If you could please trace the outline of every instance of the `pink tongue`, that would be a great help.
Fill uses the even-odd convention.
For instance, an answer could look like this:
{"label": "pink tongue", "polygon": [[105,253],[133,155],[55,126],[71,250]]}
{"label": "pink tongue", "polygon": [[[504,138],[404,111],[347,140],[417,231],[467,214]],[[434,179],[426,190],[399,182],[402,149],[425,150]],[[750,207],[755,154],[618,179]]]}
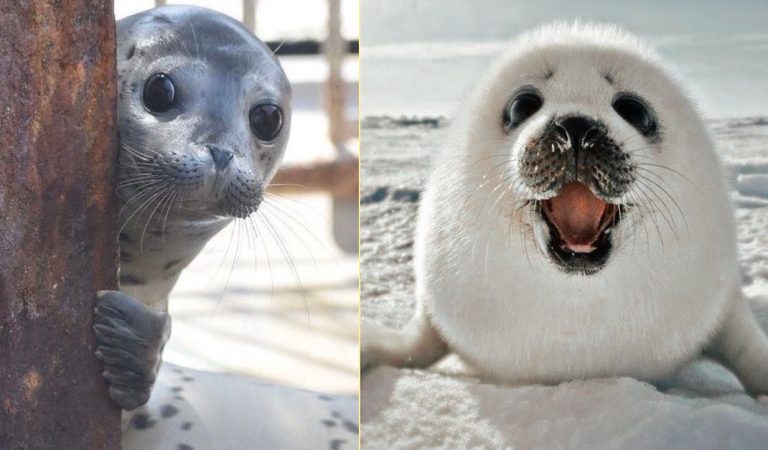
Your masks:
{"label": "pink tongue", "polygon": [[586,185],[578,182],[572,182],[567,185],[554,197],[543,202],[545,214],[557,229],[568,248],[576,252],[588,252],[593,249],[592,245],[597,239],[610,220],[604,220],[606,209],[612,206],[596,197]]}

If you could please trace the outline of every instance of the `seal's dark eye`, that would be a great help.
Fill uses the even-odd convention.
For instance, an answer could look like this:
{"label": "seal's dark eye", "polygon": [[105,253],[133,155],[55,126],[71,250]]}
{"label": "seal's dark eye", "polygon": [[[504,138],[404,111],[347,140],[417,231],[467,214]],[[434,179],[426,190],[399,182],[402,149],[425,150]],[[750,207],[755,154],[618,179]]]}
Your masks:
{"label": "seal's dark eye", "polygon": [[156,73],[149,77],[144,85],[143,98],[144,104],[148,110],[154,113],[162,113],[167,111],[175,105],[176,95],[174,83],[166,73]]}
{"label": "seal's dark eye", "polygon": [[261,141],[270,142],[276,138],[280,132],[283,124],[283,116],[279,107],[273,104],[262,104],[254,106],[250,111],[249,116],[250,128],[256,137]]}
{"label": "seal's dark eye", "polygon": [[505,112],[505,128],[510,129],[517,127],[534,114],[540,109],[543,103],[543,99],[538,93],[527,91],[518,94],[511,99]]}
{"label": "seal's dark eye", "polygon": [[632,96],[625,95],[617,98],[612,105],[615,111],[628,123],[644,136],[651,136],[656,134],[657,128],[656,121],[652,112],[643,101]]}

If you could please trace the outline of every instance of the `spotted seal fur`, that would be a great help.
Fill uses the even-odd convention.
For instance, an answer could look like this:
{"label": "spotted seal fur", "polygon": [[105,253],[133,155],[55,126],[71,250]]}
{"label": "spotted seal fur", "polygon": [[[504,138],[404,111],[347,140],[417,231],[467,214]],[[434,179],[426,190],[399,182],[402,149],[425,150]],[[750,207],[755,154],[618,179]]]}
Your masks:
{"label": "spotted seal fur", "polygon": [[279,167],[289,135],[291,87],[274,53],[239,22],[220,13],[199,7],[165,6],[125,18],[117,23],[117,41],[119,153],[119,194],[122,204],[119,235],[120,257],[120,291],[98,292],[95,325],[97,340],[96,356],[105,363],[104,376],[109,381],[111,398],[126,410],[132,410],[147,402],[160,365],[162,349],[170,333],[167,299],[182,270],[191,262],[208,240],[234,219],[245,217],[259,209],[266,187]]}

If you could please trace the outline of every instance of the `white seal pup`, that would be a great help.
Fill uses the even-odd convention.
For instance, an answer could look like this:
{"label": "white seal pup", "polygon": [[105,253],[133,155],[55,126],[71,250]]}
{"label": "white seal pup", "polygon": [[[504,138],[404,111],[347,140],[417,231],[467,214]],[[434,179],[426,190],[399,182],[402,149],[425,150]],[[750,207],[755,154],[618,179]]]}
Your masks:
{"label": "white seal pup", "polygon": [[712,141],[697,110],[656,53],[638,39],[610,25],[556,24],[525,34],[492,66],[460,109],[442,154],[436,157],[420,207],[415,246],[417,312],[405,329],[398,332],[367,321],[363,322],[363,365],[382,364],[426,367],[451,350],[484,375],[500,381],[550,383],[589,377],[629,376],[648,381],[665,377],[702,352],[713,354],[732,370],[752,396],[768,392],[768,342],[742,296],[733,214],[724,174]]}

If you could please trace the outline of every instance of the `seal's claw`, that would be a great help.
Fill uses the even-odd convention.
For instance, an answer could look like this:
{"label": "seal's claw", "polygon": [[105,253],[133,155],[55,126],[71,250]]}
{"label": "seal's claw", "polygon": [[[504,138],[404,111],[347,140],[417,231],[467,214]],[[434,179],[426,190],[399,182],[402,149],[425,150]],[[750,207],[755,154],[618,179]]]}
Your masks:
{"label": "seal's claw", "polygon": [[96,357],[105,364],[103,375],[110,385],[110,397],[121,407],[126,410],[131,410],[143,405],[147,402],[160,365],[162,350],[170,334],[170,318],[167,313],[153,310],[126,294],[118,291],[99,291],[97,295],[97,304],[95,310],[94,330],[96,335]]}
{"label": "seal's claw", "polygon": [[127,411],[133,410],[147,403],[150,395],[151,388],[144,390],[129,389],[112,385],[109,390],[110,396],[113,400],[116,403],[123,409]]}

